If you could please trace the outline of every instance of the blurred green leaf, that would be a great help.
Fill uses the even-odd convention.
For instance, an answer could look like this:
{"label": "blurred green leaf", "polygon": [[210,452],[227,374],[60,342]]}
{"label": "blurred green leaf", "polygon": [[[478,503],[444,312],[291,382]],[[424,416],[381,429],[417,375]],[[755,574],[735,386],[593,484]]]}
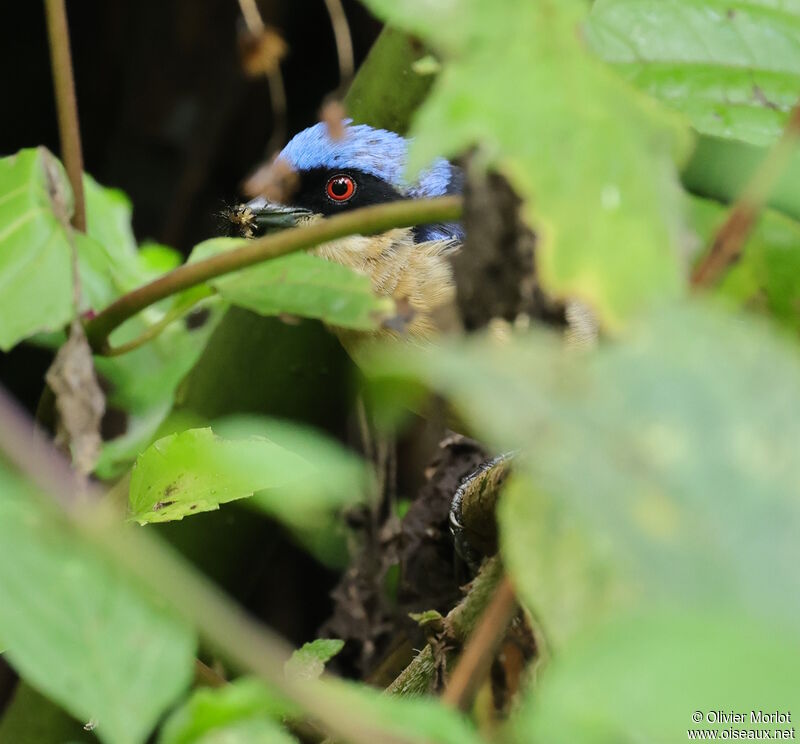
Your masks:
{"label": "blurred green leaf", "polygon": [[534,611],[541,624],[536,630],[541,637],[537,640],[540,651],[545,654],[551,649],[557,649],[585,627],[594,625],[607,617],[612,617],[638,599],[637,587],[620,570],[613,546],[593,529],[592,523],[566,508],[563,502],[535,485],[522,474],[515,474],[505,486],[498,504],[498,518],[501,529],[501,552],[508,571],[514,578],[516,591]]}
{"label": "blurred green leaf", "polygon": [[141,271],[148,275],[155,277],[167,272],[177,267],[183,262],[183,258],[180,252],[175,249],[168,246],[150,241],[146,241],[139,245],[138,256],[138,261]]}
{"label": "blurred green leaf", "polygon": [[[366,481],[364,468],[355,458],[317,434],[286,424],[272,424],[266,429],[284,440],[260,436],[236,436],[229,424],[227,431],[235,435],[227,439],[216,436],[210,428],[193,429],[166,437],[155,442],[138,458],[132,474],[130,489],[130,504],[133,517],[142,523],[181,519],[188,514],[216,509],[221,504],[250,496],[257,492],[257,503],[264,510],[289,524],[305,525],[312,516],[357,500],[363,493]],[[285,441],[291,442],[291,449],[283,445]]]}
{"label": "blurred green leaf", "polygon": [[72,317],[72,260],[67,232],[53,210],[51,191],[62,194],[67,209],[72,210],[71,195],[64,171],[56,159],[44,148],[22,150],[15,155],[0,159],[0,349],[7,350],[23,339],[40,331],[61,329]]}
{"label": "blurred green leaf", "polygon": [[[210,283],[227,301],[267,316],[286,314],[320,319],[334,326],[371,331],[392,314],[394,306],[389,298],[375,296],[369,278],[344,266],[307,253],[296,253],[267,261],[246,269],[213,279]],[[190,260],[201,260],[217,253],[241,246],[244,241],[228,238],[215,238],[195,246]]]}
{"label": "blurred green leaf", "polygon": [[0,605],[0,634],[7,646],[7,659],[26,681],[66,708],[74,716],[83,721],[97,720],[96,734],[105,742],[116,744],[136,744],[145,740],[165,709],[188,686],[192,675],[195,641],[192,631],[161,609],[95,551],[66,532],[23,483],[0,467]]}
{"label": "blurred green leaf", "polygon": [[321,676],[328,661],[340,652],[344,646],[344,641],[339,639],[320,638],[305,644],[299,649],[294,651],[290,659],[286,662],[285,671],[287,676],[296,679],[315,679]]}
{"label": "blurred green leaf", "polygon": [[329,679],[325,684],[327,697],[341,709],[361,719],[367,727],[373,721],[381,726],[384,731],[426,744],[485,744],[469,720],[462,714],[444,705],[437,698],[391,696],[366,685]]}
{"label": "blurred green leaf", "polygon": [[[129,412],[143,415],[155,408],[171,402],[178,385],[200,356],[209,337],[224,313],[227,305],[216,298],[209,298],[192,314],[170,324],[153,340],[136,349],[119,356],[105,357],[95,356],[96,370],[105,377],[109,384],[108,399],[112,404]],[[120,346],[137,338],[150,326],[161,320],[167,310],[160,308],[149,308],[124,324],[111,335],[111,346]]]}
{"label": "blurred green leaf", "polygon": [[[587,355],[564,348],[560,339],[539,333],[519,336],[508,343],[485,338],[424,351],[407,349],[383,358],[383,372],[372,366],[372,373],[393,379],[408,373],[447,395],[479,435],[501,450],[521,448],[518,460],[537,488],[556,497],[558,506],[579,518],[579,525],[613,561],[623,585],[649,597],[673,597],[699,605],[729,602],[766,617],[796,620],[800,614],[800,548],[795,537],[800,527],[800,459],[796,458],[797,415],[800,405],[800,363],[796,351],[752,319],[726,316],[712,308],[689,305],[647,319],[627,341]],[[540,514],[531,507],[525,520],[504,510],[505,519],[518,521],[503,538],[522,542],[511,550],[536,552]],[[540,562],[533,559],[529,570],[519,558],[514,561],[521,589],[537,587],[537,577],[525,577]],[[536,610],[537,595],[524,595]]]}
{"label": "blurred green leaf", "polygon": [[[247,743],[251,742],[291,742],[295,740],[268,719],[278,719],[298,713],[293,705],[274,693],[259,680],[252,678],[242,678],[216,689],[200,689],[194,692],[190,699],[170,716],[162,728],[158,744],[192,744],[214,740],[206,738],[217,733],[222,736],[227,732],[233,732],[226,741]],[[262,738],[242,738],[240,727],[249,724],[263,728]],[[273,739],[264,737],[271,734]]]}
{"label": "blurred green leaf", "polygon": [[409,166],[414,171],[430,163],[436,155],[456,156],[479,144],[478,162],[498,167],[525,200],[524,214],[537,232],[538,273],[546,289],[555,295],[580,297],[594,307],[608,324],[617,327],[647,304],[678,295],[682,283],[676,246],[681,220],[675,163],[689,153],[689,131],[673,117],[634,91],[585,49],[577,29],[588,8],[583,0],[518,0],[504,5],[501,13],[493,0],[466,0],[435,4],[425,0],[368,0],[367,5],[389,22],[419,36],[440,51],[445,63],[430,95],[417,114],[409,134],[414,137]]}
{"label": "blurred green leaf", "polygon": [[[800,330],[800,223],[770,210],[763,210],[744,247],[741,257],[726,273],[719,287],[720,293],[740,306],[767,314],[794,331]],[[693,225],[705,247],[710,245],[717,231],[727,218],[728,208],[716,202],[694,198],[690,200],[689,211]]]}
{"label": "blurred green leaf", "polygon": [[[510,723],[511,740],[523,744],[535,741],[570,744],[608,744],[612,742],[646,742],[650,744],[670,744],[687,739],[687,730],[712,729],[721,734],[723,729],[790,729],[794,724],[751,724],[750,711],[792,711],[800,684],[800,648],[796,638],[771,628],[744,622],[734,613],[705,614],[659,611],[623,619],[575,642],[545,668]],[[713,711],[745,712],[747,723],[693,722],[692,713],[706,714]]]}
{"label": "blurred green leaf", "polygon": [[588,44],[634,84],[687,115],[696,129],[703,133],[763,145],[772,143],[781,133],[788,117],[800,94],[800,7],[797,2],[740,2],[722,3],[716,0],[596,0],[585,28]]}
{"label": "blurred green leaf", "polygon": [[97,742],[96,736],[83,730],[83,725],[55,704],[32,688],[21,679],[17,684],[12,696],[4,708],[0,726],[0,742],[11,744],[41,744],[49,742],[68,742],[72,744],[76,742]]}
{"label": "blurred green leaf", "polygon": [[269,719],[260,718],[236,722],[222,729],[212,730],[196,740],[196,744],[297,744],[297,740]]}

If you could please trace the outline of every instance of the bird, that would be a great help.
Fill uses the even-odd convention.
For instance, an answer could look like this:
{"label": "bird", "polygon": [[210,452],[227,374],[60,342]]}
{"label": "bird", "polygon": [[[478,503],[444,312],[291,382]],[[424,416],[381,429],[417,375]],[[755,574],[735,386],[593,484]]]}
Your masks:
{"label": "bird", "polygon": [[[288,184],[278,200],[259,196],[240,206],[234,217],[241,234],[252,238],[272,229],[290,227],[368,205],[462,193],[463,187],[462,169],[443,158],[437,159],[413,181],[407,181],[405,176],[410,140],[392,131],[344,120],[336,128],[322,121],[297,133],[278,154],[272,166],[282,184]],[[444,326],[453,327],[455,287],[449,259],[463,245],[464,233],[461,223],[450,222],[396,229],[374,236],[353,235],[321,245],[313,252],[325,259],[339,263],[368,276],[375,294],[393,298],[407,316],[401,331],[391,325],[382,329],[379,335],[400,335],[413,340],[429,338]],[[357,335],[339,331],[338,334],[347,347]]]}

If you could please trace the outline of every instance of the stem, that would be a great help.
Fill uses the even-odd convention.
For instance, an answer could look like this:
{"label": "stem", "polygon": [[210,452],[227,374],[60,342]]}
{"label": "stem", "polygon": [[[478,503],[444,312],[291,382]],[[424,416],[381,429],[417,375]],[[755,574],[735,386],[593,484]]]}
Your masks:
{"label": "stem", "polygon": [[72,189],[74,197],[74,211],[71,224],[82,233],[86,231],[86,218],[85,199],[82,180],[83,163],[77,106],[66,11],[65,0],[45,0],[45,5],[55,97],[62,157]]}
{"label": "stem", "polygon": [[122,296],[86,324],[87,337],[95,352],[104,349],[111,332],[141,310],[169,296],[217,277],[281,256],[354,234],[369,235],[385,232],[390,229],[460,219],[462,200],[457,196],[447,196],[433,199],[400,201],[365,207],[318,221],[312,224],[249,241],[240,248],[216,255],[205,260],[185,264],[149,283]]}
{"label": "stem", "polygon": [[692,273],[691,282],[694,287],[707,287],[712,285],[724,271],[739,255],[775,185],[788,165],[800,138],[800,103],[793,110],[781,137],[770,150],[729,212],[725,221],[718,230],[707,254],[698,264]]}
{"label": "stem", "polygon": [[215,294],[214,290],[210,289],[186,304],[180,304],[170,309],[161,320],[150,326],[139,336],[128,342],[115,347],[106,348],[102,350],[102,355],[110,357],[122,355],[135,350],[156,338],[173,322],[180,319],[191,311],[202,301]]}
{"label": "stem", "polygon": [[339,90],[344,90],[351,82],[354,70],[354,59],[352,39],[348,22],[341,0],[324,0],[334,34],[339,68]]}
{"label": "stem", "polygon": [[495,654],[505,632],[516,611],[517,606],[513,586],[506,575],[497,588],[489,604],[469,640],[442,696],[442,702],[463,710],[467,710],[488,673]]}
{"label": "stem", "polygon": [[[503,577],[503,570],[499,558],[495,556],[486,562],[474,580],[469,592],[459,604],[449,612],[445,619],[446,637],[458,645],[466,641],[481,618],[495,595],[496,588]],[[402,672],[387,689],[387,693],[403,696],[417,696],[427,694],[436,673],[436,664],[431,646],[427,645]]]}

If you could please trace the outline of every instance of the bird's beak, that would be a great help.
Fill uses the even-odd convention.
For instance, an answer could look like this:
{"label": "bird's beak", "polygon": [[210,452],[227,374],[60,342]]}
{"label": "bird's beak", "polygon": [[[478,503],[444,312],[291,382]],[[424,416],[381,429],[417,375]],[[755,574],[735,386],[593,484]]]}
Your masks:
{"label": "bird's beak", "polygon": [[263,197],[256,197],[245,205],[251,212],[253,216],[253,224],[258,234],[289,228],[307,221],[312,217],[312,211],[303,208],[288,206],[267,200]]}

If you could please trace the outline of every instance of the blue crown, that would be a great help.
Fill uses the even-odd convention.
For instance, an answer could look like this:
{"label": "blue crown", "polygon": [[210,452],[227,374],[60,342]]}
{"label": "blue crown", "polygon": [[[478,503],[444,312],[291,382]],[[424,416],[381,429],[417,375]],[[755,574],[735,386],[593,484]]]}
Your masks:
{"label": "blue crown", "polygon": [[444,159],[437,159],[430,168],[421,173],[416,183],[407,183],[403,177],[407,160],[408,140],[391,131],[373,128],[367,125],[353,125],[346,119],[342,138],[331,139],[326,123],[318,123],[300,132],[291,139],[279,156],[298,172],[315,168],[360,170],[383,180],[405,195],[414,198],[441,196],[447,193],[453,177],[453,166]]}

